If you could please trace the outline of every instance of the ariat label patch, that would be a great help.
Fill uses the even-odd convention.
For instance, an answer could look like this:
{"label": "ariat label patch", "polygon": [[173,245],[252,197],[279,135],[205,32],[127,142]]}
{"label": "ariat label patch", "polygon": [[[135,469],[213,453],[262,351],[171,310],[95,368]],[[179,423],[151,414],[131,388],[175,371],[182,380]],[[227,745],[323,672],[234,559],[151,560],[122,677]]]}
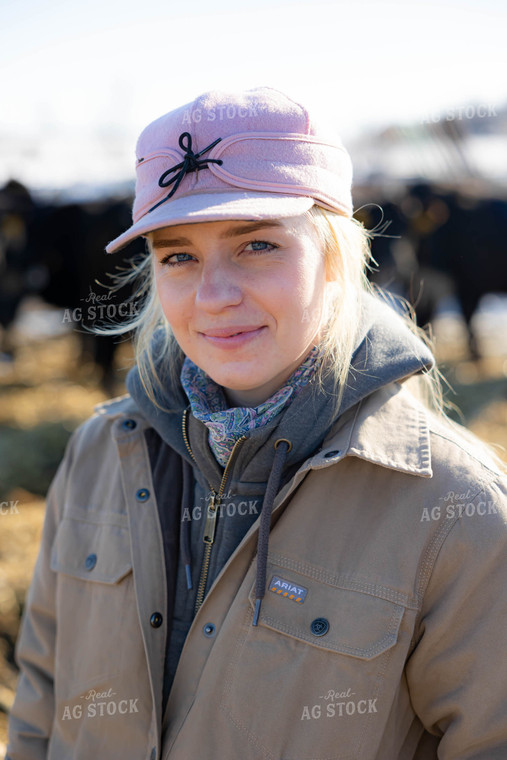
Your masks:
{"label": "ariat label patch", "polygon": [[303,603],[308,592],[306,588],[277,576],[273,576],[269,585],[269,590],[272,592],[285,597],[299,604]]}

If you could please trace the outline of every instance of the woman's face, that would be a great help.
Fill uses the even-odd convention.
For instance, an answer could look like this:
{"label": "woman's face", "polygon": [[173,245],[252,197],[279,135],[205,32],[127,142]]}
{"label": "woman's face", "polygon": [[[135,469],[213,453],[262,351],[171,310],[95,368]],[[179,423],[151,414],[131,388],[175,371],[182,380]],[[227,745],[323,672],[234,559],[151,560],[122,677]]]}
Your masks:
{"label": "woman's face", "polygon": [[288,378],[318,341],[325,304],[326,280],[324,258],[312,225],[304,216],[284,220],[256,222],[228,221],[186,224],[159,229],[149,235],[154,258],[156,284],[163,311],[183,352],[225,390],[232,406],[255,406],[269,398]]}

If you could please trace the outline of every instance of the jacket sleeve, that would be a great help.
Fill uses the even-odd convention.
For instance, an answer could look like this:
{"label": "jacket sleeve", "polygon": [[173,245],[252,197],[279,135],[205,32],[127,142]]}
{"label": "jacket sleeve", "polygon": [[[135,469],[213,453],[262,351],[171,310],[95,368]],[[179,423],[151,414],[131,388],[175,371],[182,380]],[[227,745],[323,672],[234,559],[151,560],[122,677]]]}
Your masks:
{"label": "jacket sleeve", "polygon": [[20,669],[17,691],[9,721],[9,738],[6,760],[42,760],[46,758],[54,714],[54,695],[53,691],[56,629],[55,600],[56,574],[50,570],[51,551],[64,501],[66,478],[70,461],[73,436],[69,442],[65,456],[56,474],[48,493],[47,504],[41,543],[32,581],[26,600],[20,632],[16,647],[16,660]]}
{"label": "jacket sleeve", "polygon": [[507,500],[505,483],[492,485],[474,500],[475,508],[454,521],[436,557],[424,597],[418,642],[407,664],[406,673],[413,707],[427,731],[440,739],[438,750],[438,760],[505,760],[507,753]]}

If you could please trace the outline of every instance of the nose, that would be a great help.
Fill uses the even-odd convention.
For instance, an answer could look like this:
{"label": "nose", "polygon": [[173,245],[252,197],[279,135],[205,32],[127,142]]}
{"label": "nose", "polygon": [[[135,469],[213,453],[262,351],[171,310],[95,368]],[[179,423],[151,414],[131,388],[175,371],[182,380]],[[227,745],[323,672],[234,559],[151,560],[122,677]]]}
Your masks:
{"label": "nose", "polygon": [[195,301],[197,306],[210,313],[217,313],[230,306],[235,306],[241,303],[243,296],[241,285],[237,280],[237,275],[231,271],[231,267],[224,265],[220,265],[215,262],[205,264],[202,270],[201,275],[196,294]]}

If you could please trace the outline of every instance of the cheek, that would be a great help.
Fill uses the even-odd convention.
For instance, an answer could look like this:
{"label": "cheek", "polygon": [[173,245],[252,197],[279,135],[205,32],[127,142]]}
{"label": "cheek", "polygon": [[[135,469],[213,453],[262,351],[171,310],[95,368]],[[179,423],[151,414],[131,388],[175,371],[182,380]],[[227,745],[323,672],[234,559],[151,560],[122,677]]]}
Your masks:
{"label": "cheek", "polygon": [[175,286],[177,285],[161,272],[155,274],[155,284],[160,304],[163,312],[168,322],[175,331],[185,321],[185,303],[184,290]]}
{"label": "cheek", "polygon": [[169,289],[167,283],[161,275],[156,275],[155,279],[155,283],[159,301],[163,311],[167,319],[171,321],[168,313],[168,309],[170,312],[171,299],[169,293]]}
{"label": "cheek", "polygon": [[326,300],[326,276],[324,263],[322,258],[319,254],[318,256],[312,256],[309,261],[305,262],[299,273],[298,291],[300,307],[307,313],[310,311],[312,317],[311,322],[318,322]]}
{"label": "cheek", "polygon": [[284,281],[276,291],[272,302],[276,304],[275,309],[280,346],[283,350],[299,352],[307,347],[317,334],[325,313],[325,279],[324,270],[319,265],[319,260],[311,259],[311,266],[303,261],[293,269],[289,277],[285,276]]}

